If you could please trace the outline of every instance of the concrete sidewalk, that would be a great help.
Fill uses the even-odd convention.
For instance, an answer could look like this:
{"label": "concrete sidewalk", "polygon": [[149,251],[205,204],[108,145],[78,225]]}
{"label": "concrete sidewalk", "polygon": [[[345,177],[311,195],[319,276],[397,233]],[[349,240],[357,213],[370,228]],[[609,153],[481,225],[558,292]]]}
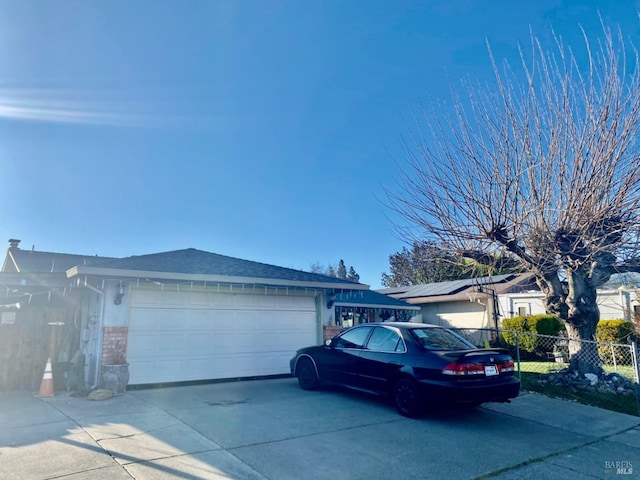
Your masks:
{"label": "concrete sidewalk", "polygon": [[388,403],[362,394],[333,389],[308,392],[300,390],[294,378],[133,391],[105,401],[95,402],[63,394],[41,401],[26,393],[0,393],[0,479],[156,479],[175,478],[198,479],[268,479],[277,480],[425,478],[444,479],[496,478],[500,479],[615,478],[640,478],[640,418],[526,393],[510,404],[490,404],[471,411],[438,412],[415,420],[400,417]]}

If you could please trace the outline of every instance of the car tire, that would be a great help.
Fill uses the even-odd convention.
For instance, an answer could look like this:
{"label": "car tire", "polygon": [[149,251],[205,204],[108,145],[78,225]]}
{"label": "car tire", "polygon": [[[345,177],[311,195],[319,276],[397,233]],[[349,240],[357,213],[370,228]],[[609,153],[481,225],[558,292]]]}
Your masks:
{"label": "car tire", "polygon": [[319,385],[319,381],[316,370],[314,366],[312,361],[308,358],[303,358],[298,361],[298,364],[296,370],[296,374],[300,387],[305,390],[313,390],[317,389]]}
{"label": "car tire", "polygon": [[401,378],[394,383],[392,390],[392,400],[395,407],[402,416],[413,418],[419,416],[423,411],[424,407],[423,400],[417,385],[413,380],[406,378]]}

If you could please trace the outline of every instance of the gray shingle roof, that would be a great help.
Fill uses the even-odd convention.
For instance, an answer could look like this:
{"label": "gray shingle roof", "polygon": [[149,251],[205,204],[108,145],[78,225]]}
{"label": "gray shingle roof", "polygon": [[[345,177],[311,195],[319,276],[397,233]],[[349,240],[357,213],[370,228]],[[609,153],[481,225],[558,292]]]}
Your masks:
{"label": "gray shingle roof", "polygon": [[[17,270],[22,273],[59,273],[64,272],[75,266],[82,265],[96,265],[103,261],[111,260],[111,257],[104,257],[57,253],[28,250],[23,250],[16,248],[10,248],[3,271],[14,272]],[[14,260],[10,263],[10,256]]]}
{"label": "gray shingle roof", "polygon": [[166,252],[121,258],[105,257],[23,250],[16,248],[10,248],[2,271],[9,272],[16,272],[16,268],[22,273],[39,273],[64,272],[74,267],[85,265],[95,267],[122,270],[187,274],[218,275],[236,277],[243,277],[273,279],[288,281],[317,282],[327,284],[335,284],[337,288],[358,285],[362,288],[361,284],[333,277],[216,254],[191,248]]}
{"label": "gray shingle roof", "polygon": [[358,283],[333,277],[236,258],[199,250],[192,248],[178,250],[166,252],[100,261],[92,264],[99,267],[107,268],[153,272],[161,272],[189,274],[218,275],[313,282],[334,283],[338,286],[360,285]]}
{"label": "gray shingle roof", "polygon": [[419,308],[404,301],[370,290],[362,290],[358,291],[348,291],[337,294],[335,303],[341,305],[364,305],[389,308],[403,309],[417,309]]}

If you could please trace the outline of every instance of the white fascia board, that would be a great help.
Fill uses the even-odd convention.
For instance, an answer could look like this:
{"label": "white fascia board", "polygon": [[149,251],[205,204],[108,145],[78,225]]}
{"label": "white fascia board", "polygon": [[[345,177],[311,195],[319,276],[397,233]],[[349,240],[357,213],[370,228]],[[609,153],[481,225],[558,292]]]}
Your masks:
{"label": "white fascia board", "polygon": [[407,306],[388,305],[374,304],[348,303],[350,302],[335,302],[334,306],[351,307],[375,308],[384,309],[392,309],[413,310],[417,311],[422,309],[420,307],[407,305]]}
{"label": "white fascia board", "polygon": [[343,290],[368,290],[370,285],[360,284],[343,284],[326,282],[301,281],[266,278],[217,275],[145,271],[107,268],[81,265],[68,269],[66,273],[68,278],[85,275],[119,278],[130,278],[172,281],[219,283],[230,284],[242,284],[289,287]]}
{"label": "white fascia board", "polygon": [[[21,273],[20,269],[13,255],[13,254],[9,249],[8,256],[10,258],[11,262],[16,270],[17,273]],[[6,264],[6,259],[5,262]]]}
{"label": "white fascia board", "polygon": [[499,294],[498,297],[510,298],[513,299],[542,298],[545,296],[543,292],[539,291],[532,291],[530,292],[523,292],[511,293]]}

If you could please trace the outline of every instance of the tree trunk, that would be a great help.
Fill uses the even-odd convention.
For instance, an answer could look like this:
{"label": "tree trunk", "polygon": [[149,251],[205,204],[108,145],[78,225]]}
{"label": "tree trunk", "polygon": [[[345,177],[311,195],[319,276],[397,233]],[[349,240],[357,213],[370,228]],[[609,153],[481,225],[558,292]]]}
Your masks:
{"label": "tree trunk", "polygon": [[567,322],[565,324],[569,340],[570,369],[582,375],[586,373],[592,373],[600,376],[602,372],[601,363],[596,342],[586,340],[588,339],[592,340],[595,333],[596,320],[595,325],[590,322],[577,326]]}
{"label": "tree trunk", "polygon": [[602,372],[602,364],[595,341],[595,335],[600,316],[597,300],[597,290],[591,283],[584,271],[569,272],[568,279],[569,289],[566,302],[568,308],[565,323],[569,340],[570,369],[581,374],[592,373],[600,376]]}
{"label": "tree trunk", "polygon": [[570,369],[581,374],[588,373],[601,374],[602,370],[596,342],[594,344],[596,329],[600,316],[597,300],[597,290],[592,284],[586,272],[582,268],[575,271],[567,271],[568,291],[563,285],[556,273],[544,276],[540,274],[537,278],[538,284],[545,295],[545,307],[547,312],[555,315],[565,324],[569,340]]}

